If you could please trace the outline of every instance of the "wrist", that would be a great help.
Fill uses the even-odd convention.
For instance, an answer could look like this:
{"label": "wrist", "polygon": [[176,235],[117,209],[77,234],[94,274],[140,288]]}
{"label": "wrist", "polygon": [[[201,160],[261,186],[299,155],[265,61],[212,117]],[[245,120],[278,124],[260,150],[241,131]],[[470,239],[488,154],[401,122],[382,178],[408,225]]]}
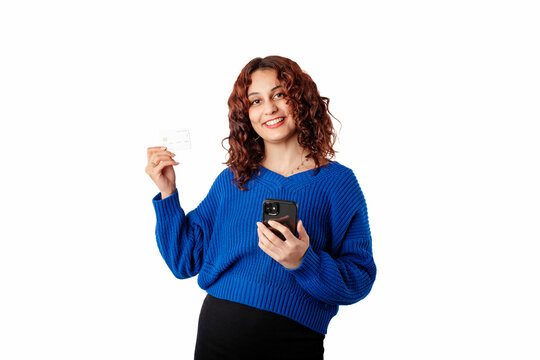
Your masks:
{"label": "wrist", "polygon": [[177,189],[173,189],[171,190],[161,191],[161,198],[162,200],[172,195],[176,190]]}

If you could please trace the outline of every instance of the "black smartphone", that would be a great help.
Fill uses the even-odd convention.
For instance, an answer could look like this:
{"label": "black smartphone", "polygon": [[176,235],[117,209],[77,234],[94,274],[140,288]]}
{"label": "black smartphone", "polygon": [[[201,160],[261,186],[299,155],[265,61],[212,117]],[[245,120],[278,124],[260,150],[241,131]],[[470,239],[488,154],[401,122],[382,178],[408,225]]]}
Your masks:
{"label": "black smartphone", "polygon": [[292,234],[296,236],[297,228],[298,208],[296,202],[287,200],[269,199],[265,199],[263,203],[263,224],[269,228],[274,234],[284,241],[286,240],[282,233],[278,230],[273,228],[268,224],[268,220],[273,220],[278,222],[289,228]]}

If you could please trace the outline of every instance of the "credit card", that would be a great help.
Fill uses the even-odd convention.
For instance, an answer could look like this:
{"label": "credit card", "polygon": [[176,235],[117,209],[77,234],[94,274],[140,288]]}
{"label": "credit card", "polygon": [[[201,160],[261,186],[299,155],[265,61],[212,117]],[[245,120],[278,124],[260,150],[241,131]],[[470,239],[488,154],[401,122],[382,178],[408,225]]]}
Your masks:
{"label": "credit card", "polygon": [[191,145],[190,134],[188,129],[178,129],[174,130],[168,129],[162,129],[158,131],[159,146],[166,146],[169,151],[173,152],[178,151],[182,151],[191,149]]}

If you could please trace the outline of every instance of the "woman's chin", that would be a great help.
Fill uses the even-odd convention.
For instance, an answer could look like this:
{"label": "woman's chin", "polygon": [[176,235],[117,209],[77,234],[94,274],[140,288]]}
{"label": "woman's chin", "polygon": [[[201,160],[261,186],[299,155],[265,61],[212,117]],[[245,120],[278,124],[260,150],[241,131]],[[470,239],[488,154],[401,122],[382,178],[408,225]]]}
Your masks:
{"label": "woman's chin", "polygon": [[273,144],[287,143],[291,141],[296,141],[296,133],[287,133],[283,134],[271,134],[264,136],[263,137],[264,141]]}

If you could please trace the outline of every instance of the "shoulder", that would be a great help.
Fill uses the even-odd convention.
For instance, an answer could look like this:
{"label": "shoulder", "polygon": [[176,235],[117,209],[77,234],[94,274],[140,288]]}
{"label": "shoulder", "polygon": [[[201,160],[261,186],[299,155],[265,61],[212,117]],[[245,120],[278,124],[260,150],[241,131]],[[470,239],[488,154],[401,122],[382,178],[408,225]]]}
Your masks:
{"label": "shoulder", "polygon": [[226,181],[231,180],[231,182],[234,177],[234,173],[233,170],[228,167],[225,167],[218,175],[216,179],[216,181]]}
{"label": "shoulder", "polygon": [[364,203],[364,196],[357,178],[353,170],[350,168],[335,161],[328,163],[328,183],[331,184],[332,191],[330,196],[333,200],[334,204],[339,204],[340,206],[353,206]]}
{"label": "shoulder", "polygon": [[232,180],[234,175],[232,171],[228,167],[224,167],[226,168],[219,170],[219,174],[218,172],[216,178],[215,176],[214,184],[219,183],[227,182],[228,180]]}
{"label": "shoulder", "polygon": [[350,168],[336,161],[331,161],[326,165],[325,165],[329,180],[333,182],[336,185],[347,188],[351,187],[355,187],[359,186],[357,178],[353,170]]}
{"label": "shoulder", "polygon": [[219,192],[224,190],[227,186],[227,185],[232,184],[233,175],[232,175],[230,170],[228,169],[230,168],[226,168],[221,170],[220,171],[215,178],[210,188],[209,193]]}

